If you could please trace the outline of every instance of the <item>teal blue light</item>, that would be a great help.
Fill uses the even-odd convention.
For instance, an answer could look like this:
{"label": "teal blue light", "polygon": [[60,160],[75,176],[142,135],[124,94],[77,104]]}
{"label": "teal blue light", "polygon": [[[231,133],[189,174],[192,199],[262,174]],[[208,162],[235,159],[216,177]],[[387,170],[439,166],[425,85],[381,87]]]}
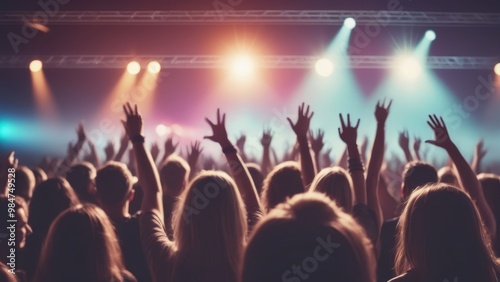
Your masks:
{"label": "teal blue light", "polygon": [[1,121],[0,124],[0,139],[7,140],[10,138],[12,138],[14,133],[15,133],[15,126],[7,121]]}

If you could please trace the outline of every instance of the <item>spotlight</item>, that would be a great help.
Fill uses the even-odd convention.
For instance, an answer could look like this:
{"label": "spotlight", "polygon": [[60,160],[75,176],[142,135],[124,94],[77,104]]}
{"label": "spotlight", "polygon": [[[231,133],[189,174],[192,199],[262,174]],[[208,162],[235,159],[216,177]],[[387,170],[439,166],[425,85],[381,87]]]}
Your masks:
{"label": "spotlight", "polygon": [[327,77],[331,75],[333,71],[334,67],[332,62],[328,59],[326,58],[322,58],[318,60],[315,65],[315,70],[317,73],[319,75],[323,77]]}
{"label": "spotlight", "polygon": [[425,33],[425,38],[430,41],[434,41],[436,38],[436,34],[435,32],[431,30],[427,30]]}
{"label": "spotlight", "polygon": [[494,71],[497,76],[500,76],[500,63],[497,63],[494,67]]}
{"label": "spotlight", "polygon": [[34,60],[30,63],[29,68],[31,72],[37,72],[41,70],[43,65],[41,61],[39,60]]}
{"label": "spotlight", "polygon": [[231,69],[232,73],[238,77],[243,78],[245,78],[251,76],[254,71],[255,67],[254,63],[251,57],[247,55],[238,55],[233,58],[231,65]]}
{"label": "spotlight", "polygon": [[348,18],[346,18],[344,22],[344,25],[350,29],[354,29],[356,26],[356,22],[354,18],[350,17]]}
{"label": "spotlight", "polygon": [[130,74],[135,75],[139,73],[141,69],[141,67],[139,63],[135,61],[131,61],[127,66],[127,70]]}
{"label": "spotlight", "polygon": [[164,125],[164,124],[160,124],[156,126],[156,131],[157,135],[161,137],[162,136],[164,136],[170,133],[171,132],[170,128]]}
{"label": "spotlight", "polygon": [[148,68],[147,66],[149,72],[153,74],[156,74],[160,72],[161,68],[161,66],[159,62],[155,61],[151,61],[150,63],[149,61]]}
{"label": "spotlight", "polygon": [[420,61],[415,57],[411,55],[400,55],[396,60],[396,70],[399,74],[408,79],[414,79],[418,77],[422,73],[423,69],[423,68]]}

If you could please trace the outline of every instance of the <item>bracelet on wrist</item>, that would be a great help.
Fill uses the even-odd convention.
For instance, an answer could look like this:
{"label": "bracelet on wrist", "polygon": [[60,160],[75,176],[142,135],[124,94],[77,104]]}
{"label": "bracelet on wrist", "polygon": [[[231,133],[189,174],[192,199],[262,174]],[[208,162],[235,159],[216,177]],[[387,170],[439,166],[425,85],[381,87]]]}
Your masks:
{"label": "bracelet on wrist", "polygon": [[142,135],[134,135],[136,136],[131,137],[131,141],[133,144],[140,143],[144,143],[145,141],[145,137]]}

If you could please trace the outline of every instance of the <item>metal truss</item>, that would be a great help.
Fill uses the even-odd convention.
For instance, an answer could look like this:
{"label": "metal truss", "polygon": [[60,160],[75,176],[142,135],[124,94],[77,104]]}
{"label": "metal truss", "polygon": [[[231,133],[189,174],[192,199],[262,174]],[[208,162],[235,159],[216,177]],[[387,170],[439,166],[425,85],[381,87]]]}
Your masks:
{"label": "metal truss", "polygon": [[292,25],[341,25],[346,17],[353,17],[359,25],[404,26],[500,26],[500,13],[457,13],[439,12],[405,11],[398,7],[388,7],[388,10],[280,10],[236,10],[232,7],[228,6],[212,10],[146,11],[62,11],[49,15],[42,10],[38,11],[20,11],[0,12],[0,24],[15,24],[31,22],[54,25],[180,25],[221,24]]}
{"label": "metal truss", "polygon": [[[129,62],[134,60],[140,63],[143,68],[147,66],[148,62],[155,60],[161,64],[163,70],[168,69],[203,69],[226,68],[231,64],[231,58],[223,56],[210,56],[168,55],[146,56],[85,55],[55,55],[51,56],[0,56],[0,68],[6,69],[19,68],[27,68],[32,60],[37,59],[42,60],[44,68],[67,69],[80,69],[125,68]],[[490,57],[470,57],[448,56],[432,56],[427,58],[426,67],[432,69],[492,69],[496,63],[500,62],[500,58]],[[313,68],[315,63],[321,57],[309,56],[263,56],[255,58],[255,62],[258,68],[279,69],[304,69]],[[378,69],[391,68],[396,64],[395,57],[387,56],[361,56],[358,55],[346,57],[343,63],[334,62],[335,66],[359,69]]]}

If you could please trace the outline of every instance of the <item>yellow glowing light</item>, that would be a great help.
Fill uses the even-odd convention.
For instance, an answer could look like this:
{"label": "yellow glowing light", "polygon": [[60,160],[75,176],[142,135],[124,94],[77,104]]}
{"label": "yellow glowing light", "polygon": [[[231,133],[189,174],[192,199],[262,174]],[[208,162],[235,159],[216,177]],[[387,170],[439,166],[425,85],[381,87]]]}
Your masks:
{"label": "yellow glowing light", "polygon": [[159,62],[155,61],[151,61],[148,65],[148,71],[153,74],[159,73],[161,69],[161,66]]}
{"label": "yellow glowing light", "polygon": [[34,60],[30,63],[29,67],[31,72],[37,72],[41,70],[43,66],[42,62],[39,60]]}
{"label": "yellow glowing light", "polygon": [[131,61],[127,66],[127,70],[130,74],[135,75],[139,73],[141,69],[141,67],[139,63],[135,61]]}

